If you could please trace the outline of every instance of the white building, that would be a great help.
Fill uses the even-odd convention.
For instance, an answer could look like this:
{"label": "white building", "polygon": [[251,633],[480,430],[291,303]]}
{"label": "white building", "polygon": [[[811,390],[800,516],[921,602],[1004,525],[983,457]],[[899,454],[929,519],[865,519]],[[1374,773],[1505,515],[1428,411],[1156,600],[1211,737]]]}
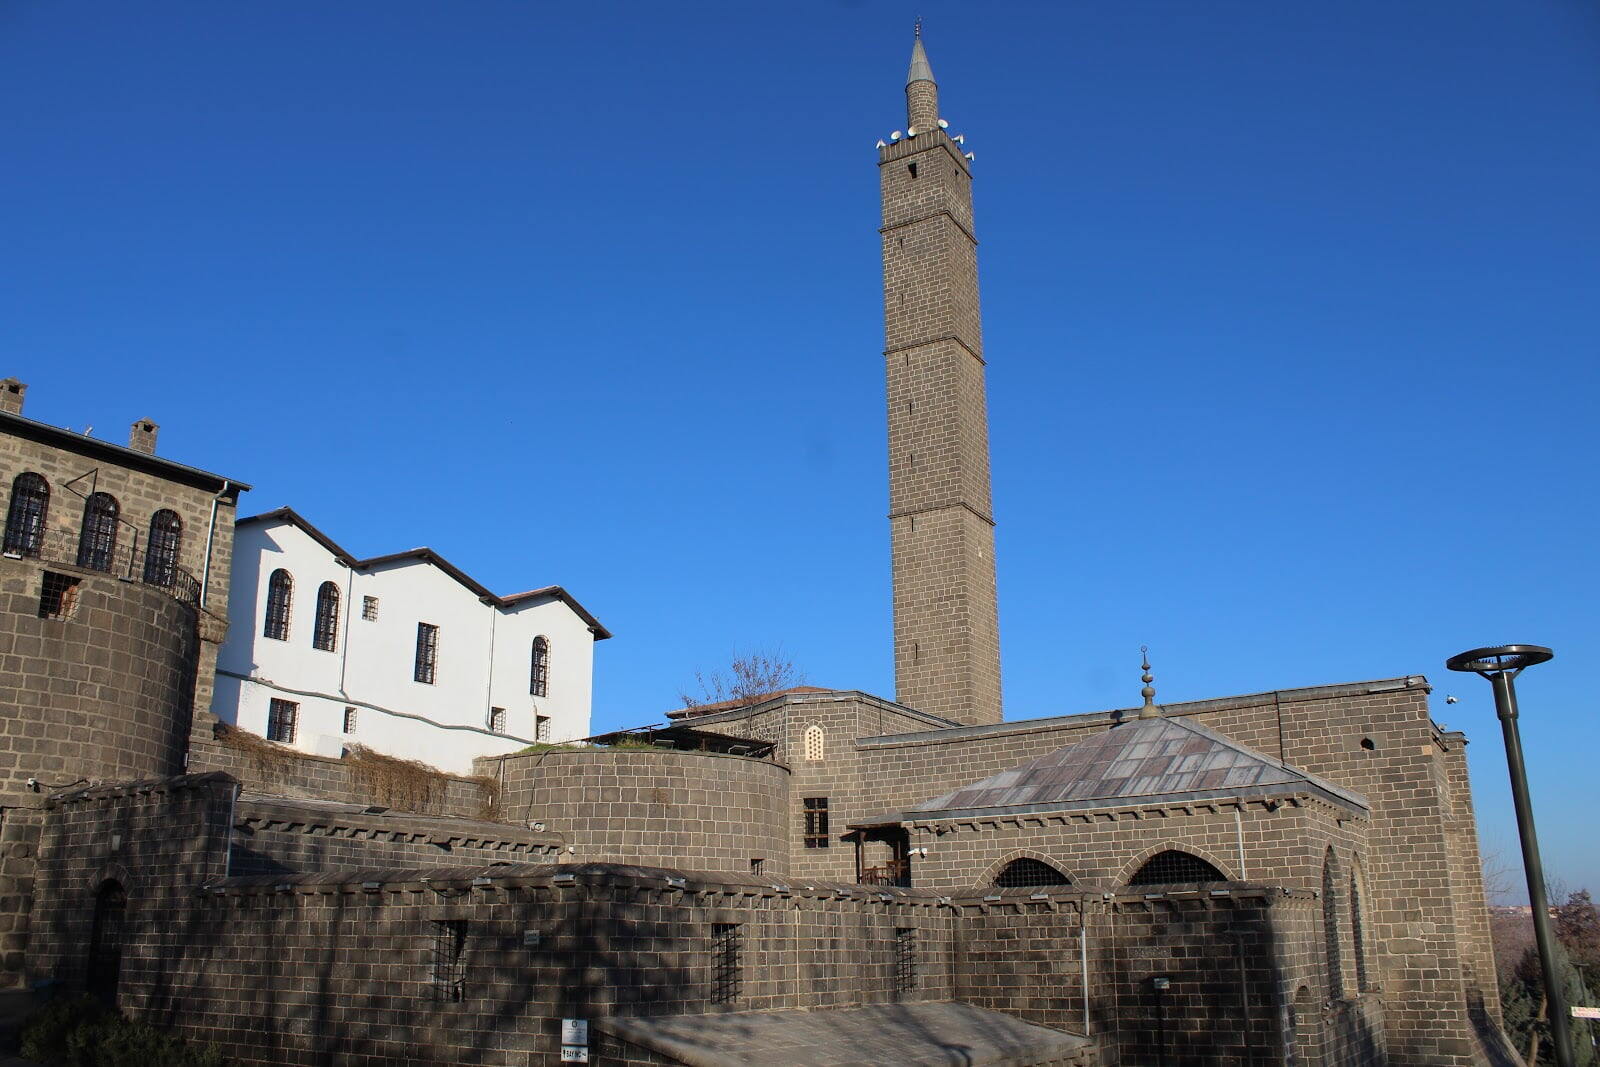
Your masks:
{"label": "white building", "polygon": [[457,773],[470,772],[472,757],[515,751],[535,741],[559,742],[585,737],[589,731],[594,643],[612,635],[559,585],[503,597],[492,593],[427,547],[359,561],[288,507],[237,522],[229,606],[230,626],[219,656],[213,712],[222,720],[307,752],[336,756],[351,742]]}

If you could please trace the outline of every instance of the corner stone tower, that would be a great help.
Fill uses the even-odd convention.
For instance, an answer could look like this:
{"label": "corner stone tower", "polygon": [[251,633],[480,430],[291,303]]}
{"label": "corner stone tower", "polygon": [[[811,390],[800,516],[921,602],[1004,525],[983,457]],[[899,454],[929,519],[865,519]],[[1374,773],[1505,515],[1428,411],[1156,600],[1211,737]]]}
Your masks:
{"label": "corner stone tower", "polygon": [[968,724],[994,724],[1002,720],[999,647],[985,389],[969,162],[939,122],[938,90],[918,31],[906,86],[908,129],[879,152],[882,210],[896,686],[899,703]]}

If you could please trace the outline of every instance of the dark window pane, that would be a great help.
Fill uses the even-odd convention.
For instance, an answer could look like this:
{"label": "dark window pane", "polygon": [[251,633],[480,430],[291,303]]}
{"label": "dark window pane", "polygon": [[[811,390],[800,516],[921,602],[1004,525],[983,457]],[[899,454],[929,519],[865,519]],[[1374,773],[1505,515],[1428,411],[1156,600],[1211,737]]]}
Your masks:
{"label": "dark window pane", "polygon": [[4,552],[25,556],[36,556],[40,554],[44,538],[49,496],[48,484],[42,476],[32,472],[24,472],[14,479],[5,530]]}
{"label": "dark window pane", "polygon": [[78,566],[103,571],[110,571],[115,555],[119,509],[115,499],[108,494],[97,492],[88,497],[85,503],[77,560]]}

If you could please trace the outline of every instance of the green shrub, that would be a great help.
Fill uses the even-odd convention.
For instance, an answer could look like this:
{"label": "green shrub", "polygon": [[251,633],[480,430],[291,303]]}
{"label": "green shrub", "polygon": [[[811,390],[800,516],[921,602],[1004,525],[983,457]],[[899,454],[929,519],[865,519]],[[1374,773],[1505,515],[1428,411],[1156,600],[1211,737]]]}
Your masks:
{"label": "green shrub", "polygon": [[81,996],[55,999],[28,1023],[22,1034],[22,1056],[55,1067],[227,1067],[228,1062],[213,1045],[195,1046],[148,1023],[126,1019],[93,997]]}

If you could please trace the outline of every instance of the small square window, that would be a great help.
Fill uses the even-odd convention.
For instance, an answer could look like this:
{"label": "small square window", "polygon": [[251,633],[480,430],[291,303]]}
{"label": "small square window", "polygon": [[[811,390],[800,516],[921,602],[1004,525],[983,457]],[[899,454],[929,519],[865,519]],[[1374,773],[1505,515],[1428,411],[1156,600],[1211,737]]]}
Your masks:
{"label": "small square window", "polygon": [[344,708],[343,723],[343,733],[350,735],[356,733],[357,717],[357,709],[351,705]]}
{"label": "small square window", "polygon": [[293,745],[296,736],[298,712],[298,704],[287,700],[275,698],[270,700],[267,740]]}
{"label": "small square window", "polygon": [[750,861],[750,872],[752,875],[759,876],[764,874],[765,858],[752,858]]}
{"label": "small square window", "polygon": [[78,577],[45,571],[42,578],[40,598],[38,612],[40,618],[66,619],[72,617],[76,603],[80,581]]}
{"label": "small square window", "polygon": [[376,621],[378,617],[379,599],[374,596],[363,596],[362,618],[366,621]]}
{"label": "small square window", "polygon": [[536,715],[536,723],[535,740],[542,742],[549,742],[551,739],[551,720],[550,716]]}
{"label": "small square window", "polygon": [[506,709],[502,707],[491,707],[488,718],[488,729],[494,734],[505,734],[507,728]]}

